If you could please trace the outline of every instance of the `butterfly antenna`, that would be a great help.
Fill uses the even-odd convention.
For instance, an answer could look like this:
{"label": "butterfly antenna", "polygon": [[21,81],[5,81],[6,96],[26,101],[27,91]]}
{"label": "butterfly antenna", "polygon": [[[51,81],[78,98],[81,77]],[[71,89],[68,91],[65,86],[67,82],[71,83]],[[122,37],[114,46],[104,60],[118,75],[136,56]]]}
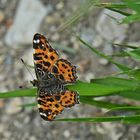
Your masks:
{"label": "butterfly antenna", "polygon": [[21,59],[22,64],[23,63],[27,70],[29,72],[33,79],[35,79],[33,75],[29,69],[28,66],[22,58]]}

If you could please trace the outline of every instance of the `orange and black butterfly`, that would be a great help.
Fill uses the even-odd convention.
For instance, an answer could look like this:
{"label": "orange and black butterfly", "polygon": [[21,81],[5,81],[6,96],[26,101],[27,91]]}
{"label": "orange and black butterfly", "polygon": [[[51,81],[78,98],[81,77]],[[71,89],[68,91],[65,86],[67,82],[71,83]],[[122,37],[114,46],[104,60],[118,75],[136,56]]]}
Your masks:
{"label": "orange and black butterfly", "polygon": [[33,38],[33,43],[34,55],[33,53],[35,71],[37,80],[32,81],[32,84],[38,88],[38,95],[37,99],[38,103],[38,107],[40,115],[44,120],[51,121],[55,118],[55,116],[61,113],[64,109],[65,108],[74,106],[74,105],[79,103],[78,94],[76,91],[71,91],[66,88],[65,85],[69,83],[73,83],[75,82],[77,78],[76,73],[76,67],[73,65],[68,61],[64,59],[59,59],[59,56],[57,52],[51,46],[46,38],[42,35],[38,33],[36,33]]}

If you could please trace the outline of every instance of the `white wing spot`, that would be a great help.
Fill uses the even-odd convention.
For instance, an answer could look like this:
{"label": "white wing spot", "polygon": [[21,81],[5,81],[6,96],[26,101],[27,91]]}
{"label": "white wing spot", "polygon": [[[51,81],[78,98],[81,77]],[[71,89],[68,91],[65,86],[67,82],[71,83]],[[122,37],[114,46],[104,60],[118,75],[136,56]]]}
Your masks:
{"label": "white wing spot", "polygon": [[35,41],[38,43],[41,41],[39,39]]}
{"label": "white wing spot", "polygon": [[35,43],[37,43],[37,41],[35,40],[32,41]]}
{"label": "white wing spot", "polygon": [[44,113],[40,112],[40,116],[41,115],[46,117],[47,115]]}
{"label": "white wing spot", "polygon": [[33,40],[34,43],[39,43],[40,41],[38,38],[37,40]]}

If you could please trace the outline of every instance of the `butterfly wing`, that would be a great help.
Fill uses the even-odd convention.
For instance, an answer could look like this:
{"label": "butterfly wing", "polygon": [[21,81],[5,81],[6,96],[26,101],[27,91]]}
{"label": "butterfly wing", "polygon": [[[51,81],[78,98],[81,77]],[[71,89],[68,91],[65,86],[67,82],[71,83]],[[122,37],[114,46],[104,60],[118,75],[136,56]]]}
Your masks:
{"label": "butterfly wing", "polygon": [[61,91],[60,96],[60,100],[59,101],[62,106],[68,108],[66,107],[71,107],[75,105],[75,104],[79,104],[79,95],[76,91],[64,90],[66,91]]}
{"label": "butterfly wing", "polygon": [[59,80],[61,84],[70,83],[71,83],[75,82],[77,78],[76,73],[76,67],[71,64],[71,63],[64,59],[57,59],[59,58],[58,54],[51,46],[47,40],[43,35],[37,33],[34,35],[33,42],[33,47],[35,51],[35,53],[33,55],[34,59],[35,69],[37,77],[38,78],[46,77],[48,73],[55,75],[55,77]]}
{"label": "butterfly wing", "polygon": [[51,72],[55,75],[57,79],[59,79],[61,83],[65,84],[66,83],[71,83],[75,82],[77,78],[76,73],[76,67],[66,60],[64,59],[59,59],[59,61],[58,59],[52,68]]}
{"label": "butterfly wing", "polygon": [[36,33],[33,38],[33,47],[35,51],[33,55],[35,67],[35,71],[37,76],[37,78],[42,77],[47,73],[50,72],[51,69],[54,64],[58,59],[58,57],[59,57],[57,53],[51,46],[46,38],[42,35],[38,33]]}
{"label": "butterfly wing", "polygon": [[38,101],[38,106],[40,115],[44,120],[48,121],[52,121],[55,117],[57,115],[61,113],[64,109],[64,108],[52,94],[48,93],[45,92],[45,93],[40,90],[39,93],[39,95],[37,99]]}
{"label": "butterfly wing", "polygon": [[64,109],[65,108],[74,106],[74,105],[79,103],[78,97],[79,97],[77,92],[66,90],[57,92],[52,94],[48,93],[46,93],[46,91],[42,89],[40,90],[39,91],[39,95],[37,99],[38,101],[38,106],[40,115],[43,119],[47,121],[51,121],[54,120],[55,116],[61,113]]}

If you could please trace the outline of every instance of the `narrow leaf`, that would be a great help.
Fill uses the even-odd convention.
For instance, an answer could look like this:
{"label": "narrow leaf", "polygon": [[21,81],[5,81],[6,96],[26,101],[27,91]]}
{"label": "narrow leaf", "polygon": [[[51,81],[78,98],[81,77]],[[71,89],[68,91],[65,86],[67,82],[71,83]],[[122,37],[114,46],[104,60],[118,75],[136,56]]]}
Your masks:
{"label": "narrow leaf", "polygon": [[114,122],[118,121],[116,122],[120,121],[118,122],[129,123],[140,123],[140,115],[135,115],[131,116],[119,116],[105,117],[101,117],[87,118],[67,118],[54,120],[57,121],[72,122],[95,122],[93,123],[100,122]]}
{"label": "narrow leaf", "polygon": [[140,106],[121,106],[119,107],[115,107],[110,109],[109,112],[112,111],[117,111],[115,110],[121,111],[119,110],[130,111],[139,111],[140,110]]}
{"label": "narrow leaf", "polygon": [[121,22],[121,24],[126,24],[135,22],[140,21],[140,15],[136,14],[133,14],[133,15],[125,17]]}
{"label": "narrow leaf", "polygon": [[129,8],[134,10],[135,11],[140,14],[140,9],[139,0],[123,0]]}
{"label": "narrow leaf", "polygon": [[128,56],[130,56],[136,60],[140,61],[140,49],[139,48],[134,50],[125,52],[128,54],[130,55]]}
{"label": "narrow leaf", "polygon": [[36,89],[34,88],[30,89],[23,89],[12,91],[1,93],[0,94],[0,98],[7,98],[20,97],[32,97],[36,95]]}
{"label": "narrow leaf", "polygon": [[131,14],[118,9],[114,8],[106,8],[108,9],[115,12],[120,13],[122,15],[126,16],[130,16]]}
{"label": "narrow leaf", "polygon": [[126,98],[133,100],[135,100],[140,101],[140,90],[135,90],[133,91],[125,91],[120,93],[119,95]]}
{"label": "narrow leaf", "polygon": [[93,52],[100,56],[101,57],[102,57],[107,60],[114,64],[116,66],[121,70],[124,71],[132,69],[124,65],[118,63],[113,60],[111,60],[113,59],[104,54],[100,52],[88,44],[79,37],[78,38],[82,44],[83,44],[87,47]]}
{"label": "narrow leaf", "polygon": [[123,105],[115,104],[103,101],[100,101],[93,99],[93,97],[88,96],[90,97],[80,96],[80,102],[83,103],[91,105],[98,107],[107,108],[105,109],[110,109],[125,106]]}
{"label": "narrow leaf", "polygon": [[112,45],[116,45],[120,47],[127,48],[136,49],[140,46],[136,46],[125,44],[112,43]]}
{"label": "narrow leaf", "polygon": [[[140,85],[138,81],[134,80],[120,79],[115,78],[111,79],[107,78],[106,79],[102,79],[96,80],[95,79],[90,83],[83,82],[79,81],[75,84],[73,85],[68,85],[67,87],[71,90],[78,91],[80,95],[85,96],[95,96],[93,97],[101,96],[105,96],[113,94],[118,94],[124,92],[129,91],[129,92],[138,90],[140,89],[139,85]],[[32,97],[36,95],[36,88],[32,88],[34,89],[25,89],[14,91],[7,92],[3,93],[0,93],[0,98],[4,98],[21,97],[28,97],[26,96]]]}
{"label": "narrow leaf", "polygon": [[84,1],[86,2],[80,5],[79,4],[79,8],[77,8],[77,10],[68,17],[58,29],[58,32],[60,32],[64,30],[72,25],[77,22],[80,18],[81,17],[88,12],[89,8],[93,7],[99,0],[86,0],[88,1]]}
{"label": "narrow leaf", "polygon": [[81,94],[79,95],[88,96],[95,96],[93,97],[100,96],[105,96],[107,95],[119,93],[125,91],[135,91],[135,90],[140,88],[139,86],[139,82],[135,80],[131,81],[133,80],[121,79],[109,79],[105,78],[107,79],[103,79],[99,81],[98,79],[98,81],[94,79],[92,82],[92,83],[78,82],[74,85],[71,85],[67,86],[69,89],[77,91]]}

